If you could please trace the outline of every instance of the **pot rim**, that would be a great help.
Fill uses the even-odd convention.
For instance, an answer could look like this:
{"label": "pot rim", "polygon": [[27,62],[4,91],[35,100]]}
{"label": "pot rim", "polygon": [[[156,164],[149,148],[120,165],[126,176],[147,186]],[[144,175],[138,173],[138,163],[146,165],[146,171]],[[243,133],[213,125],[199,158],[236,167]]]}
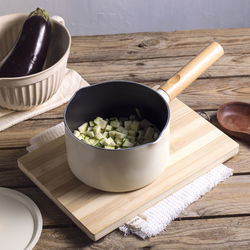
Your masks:
{"label": "pot rim", "polygon": [[[76,91],[72,97],[71,97],[66,106],[64,112],[64,122],[65,128],[73,138],[77,140],[84,145],[100,150],[111,151],[115,151],[119,152],[122,151],[126,151],[145,147],[151,145],[156,144],[161,138],[163,133],[165,132],[169,125],[170,121],[170,110],[168,102],[167,102],[159,92],[153,89],[152,88],[137,82],[125,80],[112,80],[110,81],[105,81],[97,83],[84,87],[83,87]],[[66,121],[66,114],[69,106],[76,96],[82,89],[94,87],[98,85],[111,83],[109,82],[118,82],[123,83],[121,82],[136,84],[151,90],[155,92],[163,101],[166,105],[167,111],[168,111],[168,115],[167,120],[162,130],[161,130],[157,139],[151,142],[150,142],[140,145],[127,148],[115,149],[109,149],[98,147],[88,144],[85,142],[77,138],[72,132],[68,126],[67,122]]]}

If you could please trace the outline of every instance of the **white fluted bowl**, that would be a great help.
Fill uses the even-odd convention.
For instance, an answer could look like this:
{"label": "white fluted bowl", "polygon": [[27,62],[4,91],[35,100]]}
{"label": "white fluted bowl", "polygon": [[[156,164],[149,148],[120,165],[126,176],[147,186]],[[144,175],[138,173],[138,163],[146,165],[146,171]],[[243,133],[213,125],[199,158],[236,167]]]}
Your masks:
{"label": "white fluted bowl", "polygon": [[[50,19],[52,28],[51,33],[51,38],[44,69],[40,72],[26,76],[20,77],[4,78],[0,78],[0,106],[4,108],[15,110],[27,110],[45,102],[55,94],[59,87],[63,79],[66,69],[67,62],[70,50],[71,41],[71,37],[69,32],[65,26],[62,17],[53,17]],[[28,15],[29,14],[11,14],[0,17],[0,61],[5,57],[16,41],[22,28],[24,22]]]}

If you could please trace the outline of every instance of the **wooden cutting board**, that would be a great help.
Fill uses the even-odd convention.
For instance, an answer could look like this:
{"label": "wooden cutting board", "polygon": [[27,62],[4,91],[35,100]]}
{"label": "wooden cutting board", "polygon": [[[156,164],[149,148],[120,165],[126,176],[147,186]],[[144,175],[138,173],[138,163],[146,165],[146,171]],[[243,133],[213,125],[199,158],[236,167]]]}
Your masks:
{"label": "wooden cutting board", "polygon": [[155,181],[151,184],[141,189],[135,191],[123,193],[112,193],[100,191],[87,186],[74,177],[69,168],[67,162],[65,150],[64,137],[60,137],[37,150],[25,155],[18,160],[18,165],[21,170],[65,213],[93,240],[97,240],[107,234],[138,214],[197,178],[235,155],[238,151],[238,144],[187,106],[177,99],[170,103],[171,114],[170,127],[171,136],[170,141],[170,161],[164,173]]}

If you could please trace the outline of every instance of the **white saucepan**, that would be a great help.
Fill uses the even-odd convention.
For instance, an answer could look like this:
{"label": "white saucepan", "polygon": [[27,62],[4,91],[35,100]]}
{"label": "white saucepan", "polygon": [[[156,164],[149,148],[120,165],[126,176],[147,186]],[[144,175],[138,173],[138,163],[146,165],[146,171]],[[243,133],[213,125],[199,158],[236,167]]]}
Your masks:
{"label": "white saucepan", "polygon": [[[138,83],[127,81],[112,81],[96,84],[83,88],[76,92],[66,107],[64,116],[65,128],[65,136],[67,157],[70,168],[75,176],[84,183],[90,186],[101,190],[115,192],[121,192],[135,190],[151,183],[164,171],[169,161],[169,143],[170,133],[169,128],[170,112],[168,103],[172,100],[184,89],[188,86],[224,54],[223,48],[217,43],[213,42],[196,57],[171,78],[157,91]],[[155,141],[142,145],[124,149],[106,149],[92,146],[78,139],[73,133],[82,123],[92,120],[99,115],[104,118],[115,116],[119,117],[134,112],[136,107],[143,111],[144,117],[156,125],[160,131],[160,135]]]}

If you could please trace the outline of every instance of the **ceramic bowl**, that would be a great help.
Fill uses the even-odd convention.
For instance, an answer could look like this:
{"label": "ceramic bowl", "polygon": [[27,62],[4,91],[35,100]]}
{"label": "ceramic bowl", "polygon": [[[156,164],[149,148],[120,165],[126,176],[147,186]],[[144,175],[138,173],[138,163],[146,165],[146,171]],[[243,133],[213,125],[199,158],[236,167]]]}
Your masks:
{"label": "ceramic bowl", "polygon": [[[61,17],[56,16],[50,18],[52,27],[51,38],[46,60],[43,70],[40,72],[26,76],[20,77],[4,78],[0,78],[0,106],[4,108],[15,110],[27,110],[37,106],[45,102],[55,94],[59,87],[63,79],[66,70],[67,60],[69,55],[71,42],[71,37],[69,32],[65,26],[64,21]],[[28,15],[29,14],[11,14],[0,17],[0,61],[2,60],[15,43],[22,28],[24,22]]]}

